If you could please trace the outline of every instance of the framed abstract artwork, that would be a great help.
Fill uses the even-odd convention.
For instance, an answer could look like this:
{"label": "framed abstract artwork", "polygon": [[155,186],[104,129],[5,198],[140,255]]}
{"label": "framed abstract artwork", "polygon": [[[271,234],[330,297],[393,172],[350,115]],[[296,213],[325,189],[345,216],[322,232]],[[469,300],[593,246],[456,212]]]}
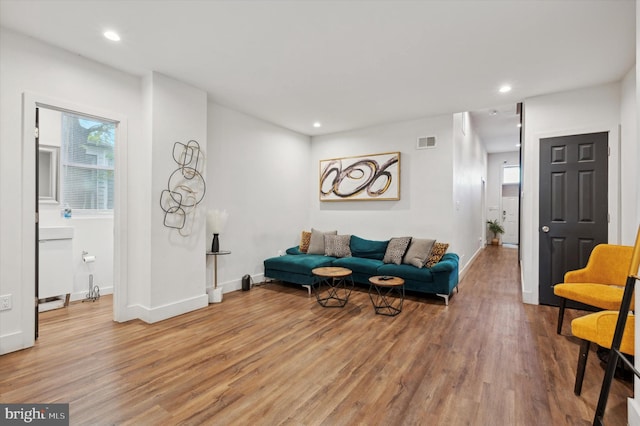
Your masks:
{"label": "framed abstract artwork", "polygon": [[373,200],[400,200],[400,152],[387,153],[329,159],[320,161],[320,178],[319,183],[320,201],[350,201]]}

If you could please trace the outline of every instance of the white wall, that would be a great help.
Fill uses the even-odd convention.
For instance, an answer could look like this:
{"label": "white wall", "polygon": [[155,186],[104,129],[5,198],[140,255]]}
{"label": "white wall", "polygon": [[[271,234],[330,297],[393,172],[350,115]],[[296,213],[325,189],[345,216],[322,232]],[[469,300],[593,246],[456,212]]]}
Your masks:
{"label": "white wall", "polygon": [[[309,180],[310,192],[307,197],[311,207],[311,219],[308,226],[323,230],[337,229],[339,233],[356,235],[369,239],[387,239],[392,237],[409,236],[421,238],[433,238],[451,244],[449,250],[459,254],[466,253],[467,257],[461,264],[461,269],[471,257],[478,246],[480,219],[470,235],[463,236],[463,232],[457,233],[458,226],[466,227],[468,216],[481,217],[479,205],[481,178],[483,166],[474,163],[481,162],[482,152],[472,145],[476,142],[469,139],[469,146],[464,146],[459,138],[460,147],[454,148],[454,119],[452,114],[389,124],[322,136],[313,137]],[[319,162],[324,159],[390,152],[401,151],[401,199],[397,201],[358,201],[320,202],[318,194]],[[436,136],[438,146],[434,149],[416,150],[417,137]],[[459,214],[454,214],[454,186],[460,202],[461,209]],[[460,179],[454,183],[453,171],[454,161],[460,171]],[[466,164],[474,164],[468,175],[459,169]],[[455,148],[459,157],[454,160]]]}
{"label": "white wall", "polygon": [[13,309],[0,312],[0,354],[31,346],[34,340],[33,332],[34,324],[33,306],[35,271],[35,227],[32,217],[35,210],[35,143],[29,136],[23,140],[23,104],[22,97],[25,92],[63,101],[68,105],[75,105],[78,110],[102,111],[125,117],[128,138],[135,141],[141,137],[141,116],[140,79],[5,29],[0,29],[0,50],[2,54],[0,65],[0,185],[0,240],[0,294],[12,294]]}
{"label": "white wall", "polygon": [[[206,157],[207,139],[207,95],[204,91],[153,71],[150,77],[150,85],[144,87],[151,90],[151,131],[152,149],[148,157],[151,162],[151,237],[148,248],[150,252],[150,304],[142,307],[144,312],[142,319],[151,323],[207,305],[208,301],[205,288],[206,258],[204,249],[205,217],[204,189],[201,178],[184,179],[181,172],[175,172],[180,166],[173,158],[179,154],[173,150],[175,141],[186,145],[191,139],[198,142]],[[203,201],[193,209],[185,208],[185,225],[181,232],[165,226],[165,212],[159,207],[162,190],[173,189],[180,183],[198,191],[195,198]],[[202,173],[206,182],[206,172],[201,160],[196,170]],[[182,201],[186,203],[194,202],[183,195]],[[196,166],[195,161],[187,164],[190,168]]]}
{"label": "white wall", "polygon": [[454,213],[454,236],[453,245],[460,257],[461,269],[466,266],[484,246],[485,224],[485,215],[482,208],[482,199],[485,195],[482,182],[487,180],[487,154],[474,128],[473,123],[468,112],[453,114],[453,191]]}
{"label": "white wall", "polygon": [[609,158],[609,209],[611,220],[609,227],[609,243],[620,243],[619,226],[619,185],[618,174],[620,153],[618,143],[620,116],[620,83],[612,83],[599,86],[525,99],[524,152],[523,166],[524,176],[523,180],[522,221],[522,256],[523,300],[527,303],[538,304],[538,278],[539,222],[538,218],[539,204],[538,200],[539,178],[539,139],[549,137],[585,133],[608,131],[611,154]]}
{"label": "white wall", "polygon": [[638,139],[638,113],[636,97],[636,66],[627,73],[621,83],[621,147],[619,175],[620,179],[620,217],[621,245],[633,245],[640,221],[640,143]]}
{"label": "white wall", "polygon": [[[229,215],[226,227],[220,235],[220,248],[233,253],[218,258],[218,284],[223,287],[223,293],[239,289],[242,275],[250,274],[256,283],[263,279],[263,259],[278,255],[278,251],[298,245],[301,229],[308,229],[309,219],[309,195],[313,190],[307,178],[310,153],[310,138],[210,102],[208,115],[207,210],[226,210]],[[209,259],[207,266],[207,286],[211,288],[213,260]],[[211,248],[212,235],[207,233],[202,249]]]}
{"label": "white wall", "polygon": [[[622,84],[622,106],[621,110],[622,122],[627,124],[622,132],[624,141],[627,135],[632,136],[634,131],[628,128],[634,125],[627,121],[635,119],[635,136],[633,140],[624,144],[628,147],[635,145],[636,154],[635,159],[635,173],[632,171],[627,177],[627,172],[624,173],[625,179],[631,179],[636,185],[636,224],[640,226],[640,182],[640,173],[637,166],[640,165],[640,149],[638,146],[638,135],[640,135],[640,115],[638,109],[640,102],[640,87],[637,85],[640,80],[640,68],[637,63],[637,60],[640,56],[640,16],[640,0],[636,0],[636,64],[635,68],[630,71],[633,75],[634,87],[630,87],[630,81],[632,77],[628,73],[625,77]],[[634,383],[635,397],[629,399],[628,408],[628,419],[629,425],[634,426],[640,425],[640,397],[637,391],[640,387],[640,378],[634,376]],[[636,347],[640,347],[640,333],[635,333],[635,343]],[[640,369],[640,357],[636,357],[635,369]],[[636,291],[635,296],[636,300],[636,304],[640,303],[640,293]],[[628,193],[629,189],[625,189],[621,190],[623,198]],[[636,329],[640,323],[640,319],[636,318]],[[627,166],[623,162],[623,170]],[[622,229],[627,229],[625,225]],[[632,101],[628,98],[635,99]]]}

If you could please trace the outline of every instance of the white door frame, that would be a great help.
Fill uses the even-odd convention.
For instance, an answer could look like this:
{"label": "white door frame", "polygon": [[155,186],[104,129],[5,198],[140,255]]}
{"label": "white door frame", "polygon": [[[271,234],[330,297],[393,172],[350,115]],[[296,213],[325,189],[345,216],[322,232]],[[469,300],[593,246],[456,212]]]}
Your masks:
{"label": "white door frame", "polygon": [[[34,217],[35,209],[35,139],[34,132],[36,107],[41,107],[78,113],[118,122],[115,147],[114,208],[114,247],[113,320],[124,321],[128,319],[126,315],[127,297],[127,256],[128,252],[126,235],[127,213],[126,205],[127,195],[127,142],[128,129],[126,117],[113,112],[100,110],[91,106],[83,105],[61,99],[28,92],[23,92],[22,177],[21,188],[23,196],[22,218]],[[26,335],[24,339],[25,347],[33,346],[35,326],[33,311],[35,295],[35,222],[24,220],[22,229],[23,241],[23,276],[25,280],[22,291],[23,303],[21,307],[23,311],[22,328],[30,337],[31,343]]]}

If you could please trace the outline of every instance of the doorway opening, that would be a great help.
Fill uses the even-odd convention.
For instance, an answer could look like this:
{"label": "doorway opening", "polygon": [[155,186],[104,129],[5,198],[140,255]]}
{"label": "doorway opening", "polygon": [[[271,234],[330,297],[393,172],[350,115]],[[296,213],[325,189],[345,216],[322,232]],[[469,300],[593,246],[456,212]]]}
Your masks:
{"label": "doorway opening", "polygon": [[116,138],[117,122],[83,114],[45,107],[37,107],[38,127],[38,247],[38,286],[39,312],[66,307],[70,301],[79,299],[95,301],[99,296],[101,291],[111,293],[113,289],[113,264],[114,152]]}
{"label": "doorway opening", "polygon": [[510,165],[504,164],[502,171],[501,204],[502,212],[501,221],[505,231],[502,240],[503,244],[510,246],[515,246],[519,245],[519,205],[520,169],[520,165]]}

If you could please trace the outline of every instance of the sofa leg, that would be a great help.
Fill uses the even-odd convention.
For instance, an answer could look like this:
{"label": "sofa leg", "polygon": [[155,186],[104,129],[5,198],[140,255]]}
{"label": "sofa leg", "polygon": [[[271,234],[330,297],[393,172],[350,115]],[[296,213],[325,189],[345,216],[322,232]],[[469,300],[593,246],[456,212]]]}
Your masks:
{"label": "sofa leg", "polygon": [[435,294],[438,296],[444,298],[445,304],[445,306],[448,306],[449,299],[449,295],[443,294]]}
{"label": "sofa leg", "polygon": [[312,296],[311,295],[311,286],[309,285],[303,285],[301,286],[307,288],[308,292],[308,297]]}

